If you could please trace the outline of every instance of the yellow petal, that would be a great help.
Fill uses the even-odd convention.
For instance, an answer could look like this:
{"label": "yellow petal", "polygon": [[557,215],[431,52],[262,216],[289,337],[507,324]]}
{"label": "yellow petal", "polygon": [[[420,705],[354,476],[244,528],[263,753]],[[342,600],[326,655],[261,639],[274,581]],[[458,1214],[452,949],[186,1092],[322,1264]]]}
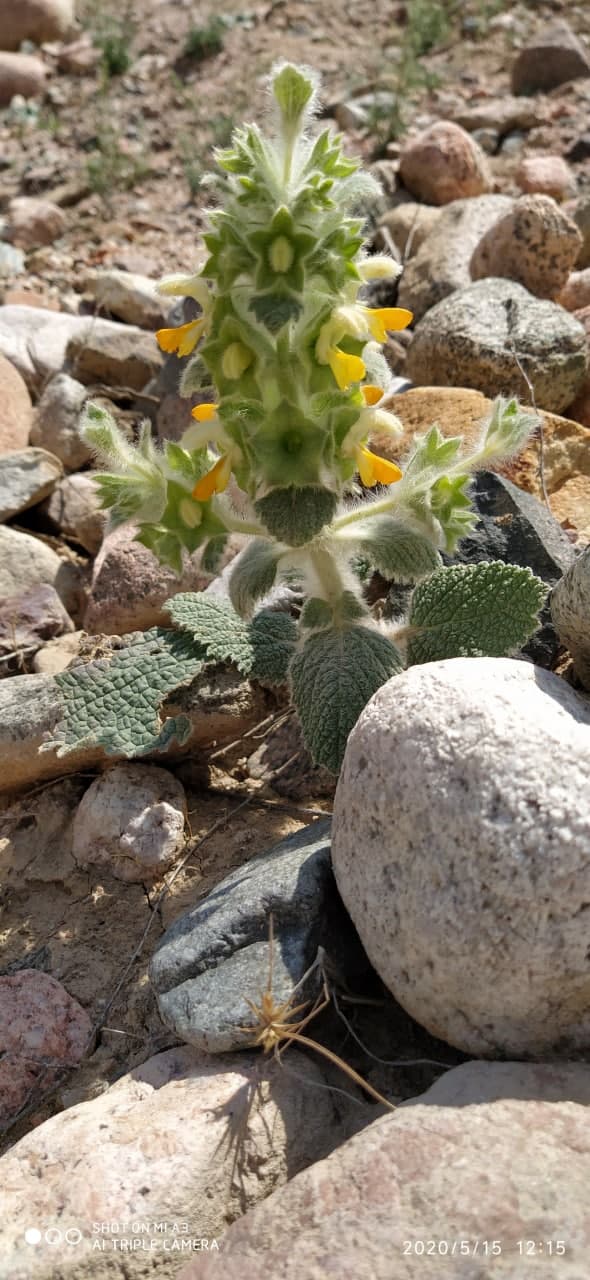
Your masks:
{"label": "yellow petal", "polygon": [[231,455],[227,454],[219,458],[211,470],[198,481],[192,492],[192,496],[199,501],[206,501],[216,493],[220,493],[227,487],[231,474]]}
{"label": "yellow petal", "polygon": [[359,381],[364,377],[366,371],[364,362],[360,357],[343,352],[336,348],[332,348],[329,353],[328,362],[340,389],[346,390],[352,382]]}
{"label": "yellow petal", "polygon": [[178,327],[161,329],[155,335],[161,350],[170,353],[175,351],[179,357],[183,357],[191,353],[197,344],[204,328],[204,318],[199,319]]}
{"label": "yellow petal", "polygon": [[413,313],[403,308],[387,308],[373,309],[367,308],[368,325],[375,340],[381,343],[386,342],[387,332],[403,330],[413,320]]}
{"label": "yellow petal", "polygon": [[191,415],[199,422],[206,422],[212,420],[216,415],[217,405],[213,403],[201,403],[193,408],[191,411]]}
{"label": "yellow petal", "polygon": [[372,487],[378,483],[388,485],[400,480],[403,473],[397,465],[373,453],[366,446],[358,445],[355,451],[355,457],[360,478],[365,486]]}
{"label": "yellow petal", "polygon": [[380,401],[384,394],[383,388],[370,384],[366,384],[360,388],[363,396],[366,406],[373,406]]}

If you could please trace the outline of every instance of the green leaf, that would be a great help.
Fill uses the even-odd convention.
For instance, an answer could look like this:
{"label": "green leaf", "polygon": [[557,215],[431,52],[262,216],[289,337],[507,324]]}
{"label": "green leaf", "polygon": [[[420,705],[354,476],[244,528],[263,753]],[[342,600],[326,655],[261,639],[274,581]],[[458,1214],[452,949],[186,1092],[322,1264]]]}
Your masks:
{"label": "green leaf", "polygon": [[289,321],[298,319],[302,310],[302,305],[296,298],[283,292],[275,291],[274,292],[262,293],[253,296],[249,304],[249,308],[254,314],[259,323],[263,324],[270,333],[275,334]]}
{"label": "green leaf", "polygon": [[517,651],[534,632],[538,624],[538,616],[547,594],[547,586],[528,569],[495,561],[468,566],[459,566],[441,569],[417,587],[412,597],[409,626],[416,630],[408,644],[408,665],[461,656],[505,656]]}
{"label": "green leaf", "polygon": [[42,745],[41,750],[55,750],[60,757],[82,747],[101,746],[107,754],[120,754],[131,757],[162,750],[175,738],[181,745],[190,735],[190,722],[186,716],[168,717],[162,721],[159,709],[163,699],[176,688],[195,677],[203,666],[204,651],[190,637],[171,630],[155,628],[130,638],[127,646],[109,656],[59,674],[55,678],[63,700],[63,718],[53,731],[53,738]]}
{"label": "green leaf", "polygon": [[291,663],[291,678],[293,699],[299,715],[306,744],[316,764],[322,764],[334,773],[338,772],[342,762],[348,736],[369,699],[385,681],[402,669],[400,656],[394,645],[380,632],[364,626],[348,626],[343,628],[318,631],[310,635]]}
{"label": "green leaf", "polygon": [[299,126],[305,113],[309,108],[314,97],[315,87],[314,80],[297,67],[291,64],[285,64],[273,78],[272,88],[273,94],[279,106],[283,120],[289,134],[294,133]]}
{"label": "green leaf", "polygon": [[332,625],[334,615],[332,607],[324,599],[317,597],[312,597],[307,600],[302,611],[300,618],[300,624],[303,628],[311,630],[321,630]]}
{"label": "green leaf", "polygon": [[370,562],[385,578],[400,583],[417,582],[440,567],[442,559],[430,540],[424,535],[409,528],[403,523],[390,516],[384,515],[371,518],[359,525],[359,549]]}
{"label": "green leaf", "polygon": [[212,662],[231,661],[244,676],[280,683],[285,680],[296,641],[296,625],[288,615],[263,609],[249,622],[242,620],[229,603],[199,593],[181,593],[171,599],[165,606],[177,626],[191,635]]}
{"label": "green leaf", "polygon": [[249,616],[256,601],[268,593],[273,586],[276,578],[278,560],[280,553],[276,546],[263,539],[255,538],[236,560],[232,569],[229,584],[230,601],[239,615],[243,617]]}
{"label": "green leaf", "polygon": [[256,512],[270,533],[278,540],[292,546],[300,546],[313,539],[332,519],[338,502],[336,494],[318,486],[305,486],[300,488],[292,486],[288,488],[275,488],[254,504]]}

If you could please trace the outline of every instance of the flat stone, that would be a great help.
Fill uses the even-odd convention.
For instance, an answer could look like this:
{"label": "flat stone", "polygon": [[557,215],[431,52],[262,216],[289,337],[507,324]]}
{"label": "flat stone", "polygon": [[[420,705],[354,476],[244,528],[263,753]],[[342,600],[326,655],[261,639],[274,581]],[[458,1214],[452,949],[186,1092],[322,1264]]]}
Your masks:
{"label": "flat stone", "polygon": [[63,475],[63,470],[59,459],[42,449],[30,448],[19,451],[6,452],[0,456],[0,521],[5,521],[17,514],[41,502],[54,488]]}
{"label": "flat stone", "polygon": [[109,382],[139,390],[160,369],[162,361],[154,338],[143,330],[98,318],[58,313],[39,308],[12,305],[0,307],[0,353],[12,362],[21,374],[30,389],[38,395],[51,378],[64,371],[64,366],[69,362],[69,372],[81,382]]}
{"label": "flat stone", "polygon": [[590,689],[590,546],[583,553],[569,568],[553,591],[551,599],[551,613],[560,638],[572,655],[576,672],[586,689]]}
{"label": "flat stone", "polygon": [[521,284],[531,293],[540,298],[557,298],[564,286],[574,266],[583,242],[581,234],[576,225],[549,195],[524,195],[485,232],[471,255],[470,270],[472,279],[477,280],[487,277],[506,277]]}
{"label": "flat stone", "polygon": [[590,59],[586,50],[565,21],[558,21],[542,30],[538,35],[530,36],[513,63],[511,75],[511,86],[514,94],[529,94],[539,91],[546,92],[569,81],[590,76]]}
{"label": "flat stone", "polygon": [[513,130],[527,131],[540,125],[544,122],[546,111],[539,105],[508,94],[500,98],[484,99],[463,105],[453,113],[453,121],[471,133],[484,129],[494,130],[501,137]]}
{"label": "flat stone", "polygon": [[76,1065],[87,1051],[91,1033],[91,1020],[80,1004],[69,995],[62,985],[49,975],[33,969],[22,969],[13,975],[0,977],[0,1123],[5,1124],[15,1118],[24,1105],[50,1088],[64,1070]]}
{"label": "flat stone", "polygon": [[[211,1054],[241,1049],[250,1042],[242,1029],[254,1026],[256,1020],[244,997],[248,994],[256,1001],[267,986],[272,971],[272,989],[277,1004],[289,1000],[317,955],[319,944],[335,959],[348,953],[349,965],[358,946],[335,891],[330,862],[329,821],[321,821],[288,838],[228,876],[200,904],[174,922],[167,931],[152,958],[149,972],[163,1022],[184,1040]],[[298,1001],[316,997],[322,984],[318,969],[297,991]],[[274,937],[272,964],[268,925],[272,914]]]}
{"label": "flat stone", "polygon": [[103,383],[140,391],[151,378],[155,377],[162,366],[163,360],[154,336],[135,326],[123,325],[107,320],[93,320],[90,326],[82,333],[75,332],[68,343],[67,356],[75,376],[83,383]]}
{"label": "flat stone", "polygon": [[[261,1274],[288,1280],[323,1280],[329,1276],[369,1280],[440,1280],[517,1280],[530,1276],[542,1280],[584,1280],[590,1236],[587,1208],[590,1150],[589,1068],[583,1064],[533,1066],[511,1063],[469,1063],[446,1073],[428,1092],[375,1121],[230,1226],[223,1238],[222,1265],[224,1280],[258,1280]],[[215,1280],[222,1268],[213,1255],[196,1255],[181,1272],[178,1280]],[[561,1242],[558,1253],[546,1246],[528,1259],[526,1240]],[[488,1244],[483,1248],[482,1223]]]}
{"label": "flat stone", "polygon": [[[350,736],[335,798],[331,856],[338,887],[371,962],[394,997],[425,1029],[468,1053],[488,1057],[568,1057],[590,1049],[586,904],[590,901],[590,799],[585,781],[590,767],[590,700],[581,698],[564,680],[527,662],[504,658],[456,658],[413,667],[384,684],[366,706]],[[363,842],[363,859],[358,856],[360,830]]]}
{"label": "flat stone", "polygon": [[510,213],[514,203],[511,197],[490,194],[472,198],[453,201],[437,212],[437,218],[430,232],[423,240],[418,250],[405,266],[398,289],[398,304],[412,311],[416,322],[420,320],[426,312],[444,298],[471,284],[470,260],[483,236],[504,215]]}
{"label": "flat stone", "polygon": [[152,330],[162,326],[170,309],[169,300],[156,293],[156,282],[144,276],[115,268],[108,268],[87,273],[83,280],[84,290],[94,300],[101,311],[106,311],[117,319],[129,324]]}
{"label": "flat stone", "polygon": [[513,394],[526,401],[530,393],[514,357],[515,350],[535,389],[536,400],[540,407],[558,413],[572,403],[585,380],[588,362],[587,342],[584,327],[554,302],[537,299],[516,282],[490,277],[474,283],[440,302],[432,308],[416,328],[406,359],[406,373],[416,384],[472,387],[493,398],[501,387],[503,394]]}

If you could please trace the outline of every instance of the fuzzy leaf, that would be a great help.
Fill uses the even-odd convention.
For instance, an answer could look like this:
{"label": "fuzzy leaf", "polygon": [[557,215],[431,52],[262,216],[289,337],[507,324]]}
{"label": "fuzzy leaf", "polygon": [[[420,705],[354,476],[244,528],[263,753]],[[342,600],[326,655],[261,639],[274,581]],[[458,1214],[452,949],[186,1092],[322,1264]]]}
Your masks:
{"label": "fuzzy leaf", "polygon": [[408,661],[410,665],[459,656],[505,656],[518,650],[534,632],[538,624],[538,616],[547,594],[547,586],[528,569],[497,561],[441,569],[417,587],[413,594],[409,619],[410,627],[419,629],[408,644]]}
{"label": "fuzzy leaf", "polygon": [[276,547],[263,539],[255,538],[236,560],[232,569],[229,585],[230,600],[239,615],[243,617],[249,616],[256,601],[268,593],[275,583],[279,553]]}
{"label": "fuzzy leaf", "polygon": [[182,593],[173,598],[165,605],[175,624],[183,631],[189,632],[193,638],[204,650],[209,662],[230,661],[247,677],[264,679],[273,683],[281,683],[286,679],[289,663],[295,648],[296,632],[295,622],[287,615],[263,609],[249,622],[242,620],[229,603],[195,593]]}
{"label": "fuzzy leaf", "polygon": [[430,539],[385,514],[368,520],[359,529],[359,550],[385,578],[400,583],[417,582],[441,566],[441,558]]}
{"label": "fuzzy leaf", "polygon": [[316,764],[322,764],[336,774],[340,769],[348,736],[367,702],[382,684],[402,669],[400,655],[392,643],[378,631],[362,626],[349,626],[340,628],[318,631],[309,636],[291,664],[291,678],[293,699],[299,715],[306,744]]}
{"label": "fuzzy leaf", "polygon": [[63,718],[53,731],[53,738],[42,745],[41,751],[56,750],[59,757],[82,747],[101,746],[107,754],[122,754],[130,758],[164,749],[173,738],[182,744],[190,734],[190,722],[186,716],[161,718],[159,708],[166,695],[198,674],[203,665],[204,652],[190,637],[170,630],[154,628],[131,639],[126,647],[109,656],[59,674],[55,678],[63,700]]}
{"label": "fuzzy leaf", "polygon": [[317,486],[308,485],[303,487],[275,488],[255,503],[256,513],[276,539],[294,546],[301,546],[317,535],[323,527],[332,520],[337,504],[337,495],[328,490]]}
{"label": "fuzzy leaf", "polygon": [[306,601],[300,617],[300,623],[303,628],[311,630],[321,630],[331,626],[333,621],[333,609],[326,601],[318,597],[311,597]]}
{"label": "fuzzy leaf", "polygon": [[294,296],[278,291],[256,294],[249,303],[249,308],[254,314],[259,322],[273,335],[279,332],[282,327],[292,320],[297,320],[302,310],[301,304]]}

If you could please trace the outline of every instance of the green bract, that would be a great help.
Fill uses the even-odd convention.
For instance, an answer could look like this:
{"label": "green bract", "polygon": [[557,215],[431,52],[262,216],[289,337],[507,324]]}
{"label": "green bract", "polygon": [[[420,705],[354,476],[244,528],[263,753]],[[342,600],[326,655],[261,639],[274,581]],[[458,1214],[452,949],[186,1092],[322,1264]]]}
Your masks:
{"label": "green bract", "polygon": [[[412,316],[401,308],[370,308],[361,291],[370,279],[397,277],[398,267],[388,256],[367,257],[357,208],[378,188],[342,151],[340,138],[327,131],[311,135],[316,86],[314,73],[284,63],[274,72],[275,131],[268,137],[252,124],[235,131],[231,147],[216,154],[222,200],[209,214],[206,260],[199,273],[163,280],[161,293],[196,301],[201,314],[179,327],[159,330],[160,348],[190,360],[181,370],[181,393],[204,397],[181,441],[156,448],[147,425],[133,446],[103,409],[89,405],[83,432],[111,469],[98,477],[102,503],[111,509],[113,522],[134,521],[138,539],[179,574],[185,554],[201,549],[204,566],[214,572],[231,531],[254,535],[252,543],[233,568],[227,608],[180,596],[169,611],[176,626],[192,636],[207,661],[231,660],[251,676],[273,681],[289,676],[308,744],[319,761],[337,769],[347,735],[368,696],[402,664],[391,638],[379,631],[363,599],[358,563],[394,582],[410,584],[444,576],[439,551],[452,552],[477,521],[467,492],[472,469],[518,450],[537,421],[513,400],[497,399],[473,455],[463,456],[461,438],[445,439],[436,426],[419,438],[402,468],[370,451],[370,434],[395,438],[402,430],[386,399],[391,375],[380,350],[389,331],[406,327]],[[534,626],[536,593],[524,579],[507,576],[499,597],[516,625],[493,625],[494,645],[523,643]],[[267,611],[251,616],[257,603],[282,580],[299,586],[305,599],[298,626]],[[411,653],[447,651],[453,631],[439,621],[438,585],[436,626],[410,644]],[[487,610],[495,579],[481,589],[474,582],[470,599],[475,609]],[[463,648],[483,643],[491,628],[476,626],[460,640]],[[239,512],[227,492],[230,481],[240,490]],[[521,590],[527,597],[521,610],[507,598]]]}

